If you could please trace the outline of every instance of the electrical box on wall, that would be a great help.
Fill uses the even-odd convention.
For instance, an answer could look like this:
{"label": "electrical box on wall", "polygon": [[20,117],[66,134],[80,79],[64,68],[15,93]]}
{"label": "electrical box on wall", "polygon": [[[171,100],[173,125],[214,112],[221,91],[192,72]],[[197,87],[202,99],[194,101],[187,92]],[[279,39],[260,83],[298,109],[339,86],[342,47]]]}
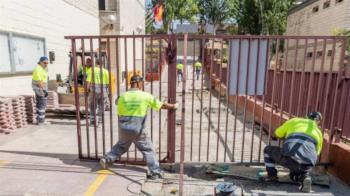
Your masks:
{"label": "electrical box on wall", "polygon": [[49,51],[49,59],[51,65],[55,60],[55,52],[53,51]]}

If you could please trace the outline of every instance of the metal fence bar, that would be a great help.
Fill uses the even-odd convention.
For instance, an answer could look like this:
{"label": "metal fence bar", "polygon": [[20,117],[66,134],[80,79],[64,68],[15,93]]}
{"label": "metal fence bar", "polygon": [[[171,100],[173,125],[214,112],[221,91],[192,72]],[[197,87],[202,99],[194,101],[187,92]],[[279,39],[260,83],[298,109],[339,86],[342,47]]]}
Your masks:
{"label": "metal fence bar", "polygon": [[195,54],[196,50],[195,51],[196,43],[195,45],[196,41],[197,40],[193,40],[193,54],[192,71],[192,97],[191,119],[191,135],[190,152],[190,161],[192,161],[193,149],[193,127],[194,111],[194,100],[195,84],[194,86],[195,80],[195,62],[196,62],[195,58]]}
{"label": "metal fence bar", "polygon": [[[150,42],[151,46],[150,44],[151,52],[150,63],[150,67],[151,83],[151,94],[153,94],[153,37],[151,37]],[[153,110],[151,110],[150,127],[151,125],[151,139],[153,142]]]}
{"label": "metal fence bar", "polygon": [[[105,110],[104,103],[104,94],[105,88],[104,79],[104,75],[103,73],[104,69],[103,65],[104,63],[102,57],[101,40],[101,38],[98,39],[99,51],[99,60],[98,58],[100,73],[100,82],[101,94],[99,99],[101,100],[101,104],[99,108],[100,108],[101,116],[98,116],[102,118],[102,151],[104,156],[105,152],[105,121],[104,114]],[[99,123],[98,121],[97,123]]]}
{"label": "metal fence bar", "polygon": [[[173,77],[174,73],[176,73],[176,67],[177,45],[177,41],[175,36],[174,35],[170,35],[168,39],[167,57],[169,65],[168,68],[168,102],[172,104],[176,102],[176,77]],[[175,162],[175,147],[176,129],[175,125],[176,117],[176,111],[174,110],[169,110],[167,111],[168,115],[168,122],[167,129],[168,127],[167,149],[167,161],[170,162]]]}
{"label": "metal fence bar", "polygon": [[[163,99],[162,98],[161,96],[162,94],[162,74],[161,76],[162,71],[161,64],[162,64],[161,60],[162,50],[162,39],[159,39],[159,60],[158,64],[159,76],[159,100]],[[159,160],[161,160],[161,132],[162,128],[161,124],[162,120],[161,121],[162,115],[162,113],[160,109],[159,112]]]}
{"label": "metal fence bar", "polygon": [[222,71],[223,55],[223,40],[221,40],[221,49],[220,56],[221,54],[220,61],[219,74],[218,78],[219,82],[219,93],[218,97],[219,101],[218,106],[218,115],[217,132],[217,141],[216,158],[216,162],[218,162],[219,154],[219,148],[220,130],[220,118],[221,110],[221,84],[222,80],[221,79],[222,75]]}
{"label": "metal fence bar", "polygon": [[235,110],[234,114],[235,116],[234,121],[233,138],[232,151],[232,155],[231,162],[233,162],[235,161],[234,156],[235,152],[235,148],[237,127],[237,121],[238,105],[238,101],[239,95],[238,97],[239,90],[238,92],[239,84],[239,77],[241,61],[241,44],[242,40],[240,37],[239,41],[238,58],[238,66],[237,71],[236,86],[235,103]]}
{"label": "metal fence bar", "polygon": [[[128,63],[127,48],[127,39],[125,36],[124,41],[124,55],[125,63],[124,61],[125,65],[124,64],[125,68],[125,77],[124,75],[125,79],[125,91],[128,91],[129,79]],[[127,152],[127,161],[129,161],[129,149]]]}
{"label": "metal fence bar", "polygon": [[212,39],[212,43],[211,58],[209,71],[208,76],[209,84],[208,82],[209,88],[209,110],[208,119],[208,132],[207,149],[207,161],[209,161],[209,153],[210,147],[209,149],[210,144],[210,140],[211,116],[211,110],[212,92],[212,72],[213,68],[214,54],[214,45],[215,39]]}
{"label": "metal fence bar", "polygon": [[[327,111],[328,96],[332,79],[332,75],[333,67],[334,63],[335,55],[336,40],[334,38],[332,46],[332,54],[330,62],[330,68],[328,72],[327,81],[325,97],[325,99],[322,113],[324,118],[325,119],[326,119],[327,115],[326,111]],[[322,122],[322,131],[324,135],[325,127],[325,121],[324,119]]]}
{"label": "metal fence bar", "polygon": [[[339,63],[339,70],[338,74],[341,79],[339,82],[338,86],[341,85],[342,87],[342,89],[340,97],[340,101],[338,115],[337,122],[336,124],[339,129],[342,126],[338,124],[341,118],[342,120],[342,111],[344,108],[344,112],[343,117],[345,117],[346,107],[340,107],[347,104],[344,103],[344,92],[346,81],[344,75],[343,77],[343,73],[345,76],[345,70],[343,70],[344,62],[344,58],[346,57],[342,56],[345,55],[345,51],[344,49],[344,54],[342,52],[341,61]],[[349,47],[348,46],[347,42],[343,41],[342,46],[345,48]]]}
{"label": "metal fence bar", "polygon": [[[133,44],[133,75],[136,75],[136,51],[135,46],[136,48],[135,43],[135,38],[134,36],[132,40]],[[134,145],[134,159],[136,162],[137,158],[137,152],[136,145]]]}
{"label": "metal fence bar", "polygon": [[89,125],[89,110],[88,101],[88,97],[86,92],[88,92],[86,78],[86,73],[85,56],[85,46],[84,39],[81,39],[81,43],[82,57],[83,77],[84,91],[85,111],[85,114],[86,130],[87,149],[87,157],[91,158],[90,157],[90,142]]}
{"label": "metal fence bar", "polygon": [[291,118],[292,114],[292,107],[294,94],[295,88],[294,90],[295,80],[295,74],[297,65],[298,53],[299,39],[296,39],[295,50],[295,55],[293,67],[292,78],[291,83],[290,96],[290,100],[288,112],[289,114],[289,118]]}
{"label": "metal fence bar", "polygon": [[[96,115],[96,93],[95,76],[95,69],[94,71],[95,65],[93,51],[93,40],[94,39],[90,38],[90,51],[92,64],[91,68],[92,78],[92,82],[90,83],[92,87],[92,107],[93,111],[92,110],[94,122],[94,130],[95,148],[95,157],[97,160],[98,156],[98,149],[97,132]],[[90,95],[91,92],[89,92]],[[90,102],[91,104],[91,101],[89,101]],[[90,89],[88,90],[90,91]],[[91,111],[90,112],[91,114]],[[91,118],[90,119],[91,121]]]}
{"label": "metal fence bar", "polygon": [[111,149],[113,145],[113,109],[112,96],[113,98],[112,89],[112,77],[111,60],[111,56],[110,49],[111,51],[110,44],[110,40],[108,37],[107,42],[107,57],[108,65],[109,81],[108,90],[109,94],[108,96],[109,100],[110,118],[110,145]]}
{"label": "metal fence bar", "polygon": [[230,98],[229,92],[230,86],[230,76],[231,60],[232,47],[229,43],[228,45],[230,48],[229,52],[227,68],[226,79],[226,113],[225,130],[225,135],[224,152],[224,162],[226,162],[227,145],[228,127],[228,121],[229,115],[228,117],[229,111],[228,113],[230,106],[229,108],[230,104],[229,98]]}
{"label": "metal fence bar", "polygon": [[316,39],[314,39],[314,43],[313,54],[312,64],[311,73],[310,73],[308,89],[307,94],[307,98],[306,102],[307,100],[306,107],[306,113],[310,112],[309,111],[310,96],[312,96],[311,92],[313,88],[314,72],[315,65],[316,53],[317,44],[318,40]]}
{"label": "metal fence bar", "polygon": [[[252,162],[253,156],[254,141],[255,123],[256,112],[257,96],[257,85],[259,69],[260,51],[260,44],[261,40],[259,39],[257,39],[257,58],[255,68],[255,76],[254,93],[254,98],[253,115],[253,125],[252,130],[251,143],[250,158],[250,162]],[[260,155],[260,150],[259,153]]]}
{"label": "metal fence bar", "polygon": [[[198,157],[198,161],[201,161],[201,149],[202,131],[202,122],[203,104],[203,78],[204,74],[203,67],[202,65],[201,76],[201,84],[200,91],[201,95],[200,100],[200,118],[199,123],[200,121],[199,130],[199,146]],[[203,39],[201,39],[201,48],[202,46],[201,55],[201,62],[203,66],[205,62],[204,55],[205,57],[205,40]]]}
{"label": "metal fence bar", "polygon": [[[270,67],[270,63],[272,63],[269,61],[270,57],[270,39],[267,39],[267,44],[268,48],[267,53],[266,63],[265,78],[266,78],[264,82],[264,91],[262,103],[262,109],[260,121],[261,122],[259,132],[259,148],[258,153],[259,151],[258,158],[258,162],[260,162],[261,158],[262,139],[263,123],[265,108],[266,97],[267,87],[268,75],[269,77],[268,71],[268,67]],[[272,107],[271,110],[272,112]]]}
{"label": "metal fence bar", "polygon": [[305,75],[305,70],[307,54],[308,40],[309,39],[305,39],[304,54],[304,58],[302,70],[301,77],[301,81],[299,87],[298,99],[297,110],[297,114],[295,115],[300,116],[301,104],[302,106],[301,102],[302,94],[302,89],[304,81]]}
{"label": "metal fence bar", "polygon": [[279,53],[280,39],[277,39],[276,42],[276,64],[275,62],[276,67],[274,69],[273,83],[271,103],[271,108],[270,119],[268,133],[268,143],[270,146],[271,142],[271,138],[272,120],[274,108],[275,88],[276,90],[276,73],[277,75],[276,71],[279,63]]}
{"label": "metal fence bar", "polygon": [[289,39],[287,39],[286,51],[284,57],[285,55],[284,69],[283,73],[282,86],[282,96],[280,104],[280,113],[279,124],[281,124],[282,120],[283,113],[284,113],[283,109],[285,96],[285,85],[287,84],[285,84],[287,68],[288,58],[288,53],[289,49],[288,51],[289,45]]}
{"label": "metal fence bar", "polygon": [[341,49],[341,51],[340,56],[341,54],[339,65],[339,70],[338,72],[336,81],[335,86],[335,90],[333,102],[331,117],[330,130],[331,130],[331,132],[334,127],[334,120],[336,107],[337,97],[337,93],[339,86],[339,78],[340,80],[342,70],[341,69],[341,63],[345,62],[344,61],[345,53],[345,41],[347,40],[342,40]]}
{"label": "metal fence bar", "polygon": [[74,39],[71,40],[72,46],[73,64],[74,71],[73,76],[74,74],[74,85],[75,95],[76,111],[77,129],[77,134],[78,148],[78,152],[79,158],[81,158],[83,157],[82,152],[81,131],[80,114],[79,91],[78,90],[77,74],[78,75],[76,55],[76,40]]}
{"label": "metal fence bar", "polygon": [[187,42],[188,34],[184,34],[184,50],[183,48],[184,67],[182,79],[183,79],[182,84],[182,99],[181,124],[181,137],[180,163],[180,173],[179,192],[180,196],[184,195],[183,194],[183,184],[184,166],[184,161],[185,153],[184,149],[185,141],[185,112],[186,106],[185,108],[186,101],[186,97],[185,99],[186,94],[186,90],[187,70]]}
{"label": "metal fence bar", "polygon": [[249,74],[250,68],[250,63],[251,45],[251,40],[249,37],[248,42],[248,47],[247,62],[247,66],[245,86],[244,106],[244,111],[243,124],[242,143],[241,158],[241,162],[243,162],[244,156],[244,149],[245,139],[246,125],[247,105],[247,101],[248,95],[247,97],[248,91]]}
{"label": "metal fence bar", "polygon": [[321,85],[323,81],[324,75],[324,68],[326,52],[326,45],[327,40],[325,39],[323,39],[323,44],[322,55],[321,68],[318,80],[316,98],[316,105],[315,110],[319,111],[320,105],[319,101],[321,89]]}
{"label": "metal fence bar", "polygon": [[[117,102],[120,95],[120,72],[121,66],[119,60],[119,40],[120,39],[116,38],[116,54],[115,52],[116,58],[116,78],[117,90],[116,88],[117,92],[117,96],[116,101]],[[119,121],[119,116],[117,113],[116,117],[117,115],[117,121]],[[117,129],[119,132],[119,128],[117,125]]]}

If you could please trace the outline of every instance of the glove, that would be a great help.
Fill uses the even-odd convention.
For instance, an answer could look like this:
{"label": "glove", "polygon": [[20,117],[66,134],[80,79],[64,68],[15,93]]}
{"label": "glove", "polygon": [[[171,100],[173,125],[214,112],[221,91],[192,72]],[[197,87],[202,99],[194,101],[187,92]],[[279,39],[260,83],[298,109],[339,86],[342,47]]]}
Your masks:
{"label": "glove", "polygon": [[44,90],[43,89],[44,95],[44,97],[48,97],[48,91]]}
{"label": "glove", "polygon": [[174,107],[175,110],[178,109],[179,105],[180,104],[176,103],[175,102]]}

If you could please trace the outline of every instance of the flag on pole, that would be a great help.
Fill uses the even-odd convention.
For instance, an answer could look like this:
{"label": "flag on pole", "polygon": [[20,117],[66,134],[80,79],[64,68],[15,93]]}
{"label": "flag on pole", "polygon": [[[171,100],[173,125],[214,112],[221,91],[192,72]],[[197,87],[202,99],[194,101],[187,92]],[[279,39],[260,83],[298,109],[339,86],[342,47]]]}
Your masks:
{"label": "flag on pole", "polygon": [[163,17],[163,14],[164,10],[163,5],[157,4],[154,8],[154,18],[156,22],[161,22]]}

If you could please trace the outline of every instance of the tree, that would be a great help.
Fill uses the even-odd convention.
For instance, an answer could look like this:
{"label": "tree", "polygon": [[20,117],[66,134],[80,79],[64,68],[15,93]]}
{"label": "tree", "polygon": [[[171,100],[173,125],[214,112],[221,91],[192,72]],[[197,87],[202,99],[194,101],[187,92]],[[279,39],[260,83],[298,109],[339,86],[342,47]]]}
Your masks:
{"label": "tree", "polygon": [[257,3],[261,10],[262,30],[262,34],[270,34],[279,35],[284,33],[286,29],[287,22],[288,10],[295,5],[295,4],[300,1],[294,0],[258,0]]}
{"label": "tree", "polygon": [[234,15],[235,17],[237,10],[238,12],[238,0],[197,0],[197,2],[199,10],[199,20],[201,24],[212,24],[214,27],[214,32],[215,34],[217,28],[222,24],[226,22],[231,23],[235,22],[234,21]]}
{"label": "tree", "polygon": [[274,34],[279,35],[284,33],[286,29],[287,18],[289,9],[296,5],[301,0],[241,0],[239,6],[239,14],[236,16],[240,31],[243,35],[244,33],[253,34],[265,34],[269,35]]}
{"label": "tree", "polygon": [[[199,10],[198,9],[197,5],[194,0],[152,0],[152,3],[153,7],[158,4],[162,4],[164,6],[163,23],[163,30],[167,32],[168,32],[170,26],[174,20],[179,20],[181,24],[185,21],[193,21],[195,20],[195,16],[197,15]],[[171,31],[174,29],[170,29]]]}

